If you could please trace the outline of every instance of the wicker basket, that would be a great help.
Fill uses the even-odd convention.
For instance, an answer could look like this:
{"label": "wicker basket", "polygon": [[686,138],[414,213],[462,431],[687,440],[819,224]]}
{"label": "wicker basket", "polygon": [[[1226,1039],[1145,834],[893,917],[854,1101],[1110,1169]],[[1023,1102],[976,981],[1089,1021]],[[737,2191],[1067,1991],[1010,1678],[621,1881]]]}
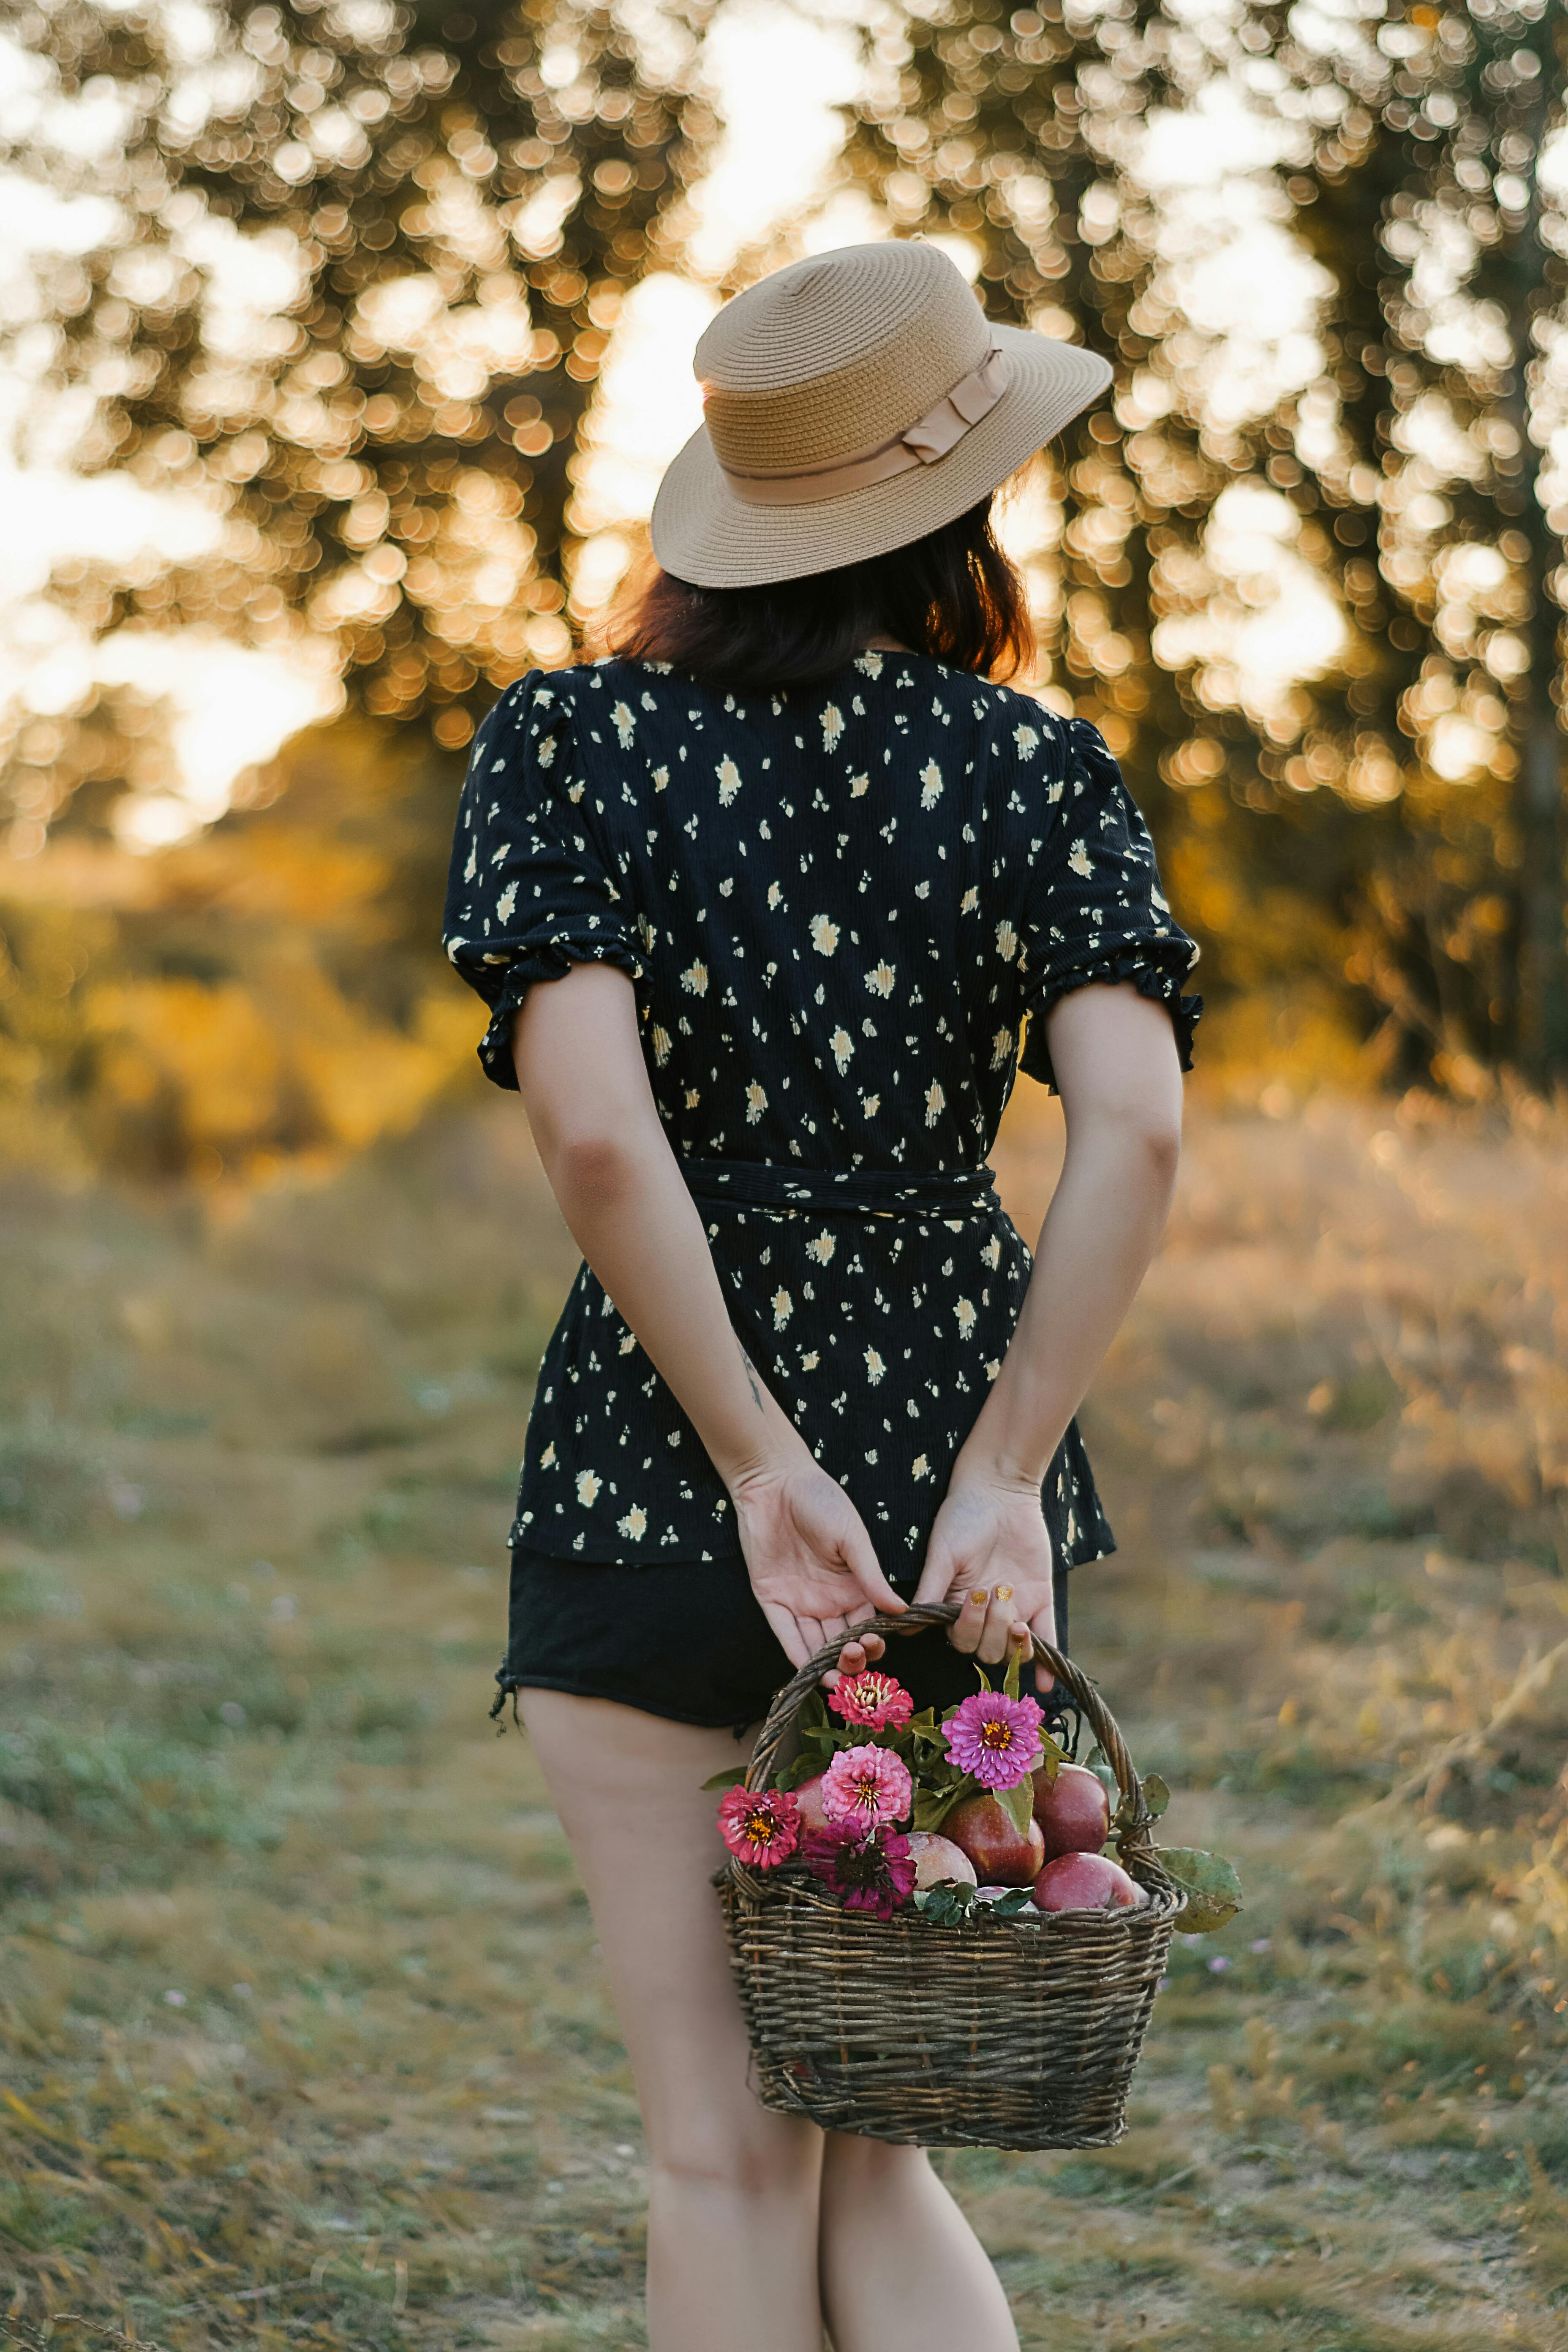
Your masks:
{"label": "wicker basket", "polygon": [[[980,1913],[959,1926],[931,1925],[912,1907],[886,1919],[847,1911],[794,1865],[760,1873],[732,1860],[715,1878],[726,1918],[732,1967],[753,2048],[757,2093],[765,2107],[808,2117],[825,2128],[903,2144],[1029,2148],[1110,2146],[1125,2131],[1125,2101],[1182,1900],[1149,1843],[1151,1819],[1121,1736],[1093,1685],[1067,1657],[1037,1640],[1035,1651],[1090,1725],[1124,1794],[1120,1858],[1151,1898],[1138,1912],[1070,1912],[1012,1923]],[[748,1789],[770,1785],[802,1702],[836,1664],[844,1641],[871,1631],[896,1636],[949,1624],[959,1612],[952,1604],[921,1605],[899,1616],[880,1616],[825,1648],[776,1695],[746,1775]]]}

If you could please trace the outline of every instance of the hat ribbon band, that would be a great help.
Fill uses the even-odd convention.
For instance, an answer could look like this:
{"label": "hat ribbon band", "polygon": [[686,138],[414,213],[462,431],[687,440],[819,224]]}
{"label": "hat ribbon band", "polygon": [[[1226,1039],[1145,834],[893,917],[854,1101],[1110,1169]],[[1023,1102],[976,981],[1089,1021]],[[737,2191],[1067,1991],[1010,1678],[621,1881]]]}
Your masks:
{"label": "hat ribbon band", "polygon": [[725,478],[742,503],[793,505],[837,497],[941,459],[997,404],[1011,380],[1011,364],[1004,349],[994,345],[982,362],[963,377],[939,403],[889,442],[863,456],[824,469],[763,476],[743,474],[721,465]]}

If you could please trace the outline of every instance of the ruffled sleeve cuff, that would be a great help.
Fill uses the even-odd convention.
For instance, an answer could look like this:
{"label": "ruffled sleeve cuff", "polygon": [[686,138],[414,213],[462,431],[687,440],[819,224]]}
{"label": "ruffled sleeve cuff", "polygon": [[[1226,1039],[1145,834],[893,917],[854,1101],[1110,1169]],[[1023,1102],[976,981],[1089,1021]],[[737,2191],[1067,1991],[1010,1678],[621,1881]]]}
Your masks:
{"label": "ruffled sleeve cuff", "polygon": [[1147,998],[1164,1006],[1172,1020],[1183,1072],[1191,1070],[1194,1031],[1204,1006],[1201,995],[1184,996],[1181,987],[1191,967],[1193,950],[1185,940],[1129,941],[1063,971],[1053,972],[1032,1002],[1019,1068],[1056,1092],[1056,1081],[1047,1045],[1046,1021],[1050,1010],[1064,997],[1084,986],[1130,984]]}
{"label": "ruffled sleeve cuff", "polygon": [[597,932],[585,924],[557,932],[518,951],[509,964],[496,993],[490,997],[491,1016],[477,1051],[484,1075],[503,1090],[519,1090],[511,1048],[512,1024],[532,985],[560,980],[576,964],[602,961],[626,972],[635,982],[642,980],[644,968],[625,933],[615,926]]}

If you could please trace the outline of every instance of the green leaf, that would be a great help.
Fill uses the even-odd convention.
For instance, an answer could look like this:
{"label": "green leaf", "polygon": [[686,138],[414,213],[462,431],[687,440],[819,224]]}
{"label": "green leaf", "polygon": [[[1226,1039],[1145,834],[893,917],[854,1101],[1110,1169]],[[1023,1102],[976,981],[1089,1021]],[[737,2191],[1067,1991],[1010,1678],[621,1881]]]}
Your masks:
{"label": "green leaf", "polygon": [[945,1788],[921,1788],[916,1791],[912,1825],[916,1830],[939,1832],[951,1812],[963,1799],[976,1792],[979,1785],[969,1775],[959,1775]]}
{"label": "green leaf", "polygon": [[746,1769],[743,1765],[726,1769],[713,1775],[700,1784],[702,1790],[708,1791],[725,1791],[742,1783],[745,1778]]}
{"label": "green leaf", "polygon": [[1241,1883],[1233,1866],[1222,1857],[1194,1849],[1156,1849],[1157,1859],[1185,1898],[1177,1924],[1183,1932],[1201,1934],[1215,1931],[1243,1908]]}
{"label": "green leaf", "polygon": [[968,1916],[973,1905],[976,1890],[972,1885],[945,1880],[916,1895],[915,1901],[924,1918],[933,1925],[949,1926],[960,1924]]}
{"label": "green leaf", "polygon": [[998,1801],[1021,1836],[1026,1834],[1033,1810],[1033,1786],[1031,1778],[1026,1777],[1011,1788],[994,1791]]}
{"label": "green leaf", "polygon": [[1042,1734],[1042,1763],[1037,1769],[1044,1769],[1049,1780],[1054,1781],[1063,1762],[1067,1761],[1066,1753],[1057,1741],[1049,1736]]}
{"label": "green leaf", "polygon": [[1152,1773],[1143,1777],[1142,1784],[1144,1801],[1151,1817],[1157,1820],[1163,1816],[1170,1803],[1171,1794],[1168,1785],[1159,1773]]}
{"label": "green leaf", "polygon": [[1008,1895],[995,1900],[986,1906],[994,1916],[1008,1919],[1017,1915],[1033,1899],[1031,1887],[1013,1889]]}
{"label": "green leaf", "polygon": [[983,1690],[989,1693],[994,1687],[983,1666],[975,1660],[974,1668]]}
{"label": "green leaf", "polygon": [[797,1727],[803,1737],[809,1731],[832,1727],[825,1698],[819,1689],[813,1689],[802,1702],[796,1717]]}
{"label": "green leaf", "polygon": [[1019,1696],[1019,1677],[1025,1656],[1030,1654],[1010,1643],[1003,1687],[1005,1695],[1016,1701]]}

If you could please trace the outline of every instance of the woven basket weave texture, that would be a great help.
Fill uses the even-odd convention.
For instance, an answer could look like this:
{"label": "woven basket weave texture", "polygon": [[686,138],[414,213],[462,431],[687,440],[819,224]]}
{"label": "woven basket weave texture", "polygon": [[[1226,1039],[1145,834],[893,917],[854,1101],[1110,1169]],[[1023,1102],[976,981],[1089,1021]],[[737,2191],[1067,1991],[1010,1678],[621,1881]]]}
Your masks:
{"label": "woven basket weave texture", "polygon": [[[1181,1900],[1149,1843],[1150,1819],[1122,1737],[1091,1682],[1062,1654],[1037,1642],[1035,1652],[1081,1708],[1128,1799],[1120,1843],[1123,1865],[1151,1897],[1139,1912],[1068,1912],[1016,1924],[982,1915],[958,1927],[935,1927],[910,1910],[885,1920],[847,1911],[796,1869],[757,1872],[734,1861],[717,1876],[734,1975],[753,2047],[756,2092],[766,2107],[809,2117],[826,2129],[924,2147],[973,2145],[1019,2149],[1110,2146],[1124,2133],[1126,2095],[1142,2042]],[[843,1639],[829,1645],[777,1696],[755,1749],[746,1785],[770,1785],[802,1702],[837,1659]],[[875,1631],[902,1633],[952,1622],[956,1608],[934,1604],[876,1621]]]}

